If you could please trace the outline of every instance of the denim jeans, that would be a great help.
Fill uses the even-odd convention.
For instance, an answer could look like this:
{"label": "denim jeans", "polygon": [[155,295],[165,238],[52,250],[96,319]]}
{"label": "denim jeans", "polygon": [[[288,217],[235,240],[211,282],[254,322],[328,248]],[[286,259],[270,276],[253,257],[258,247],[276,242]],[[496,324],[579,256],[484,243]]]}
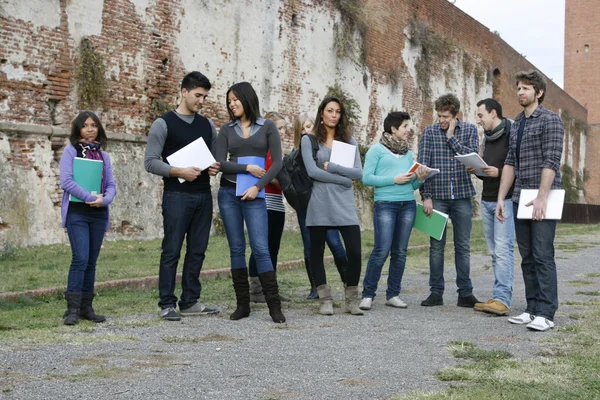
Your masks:
{"label": "denim jeans", "polygon": [[68,275],[67,292],[77,293],[80,292],[94,292],[96,265],[99,254],[105,233],[106,219],[108,218],[107,209],[103,207],[102,211],[93,211],[88,213],[77,210],[69,210],[67,215],[66,226],[72,252],[72,260]]}
{"label": "denim jeans", "polygon": [[401,284],[406,262],[407,249],[416,213],[416,202],[414,200],[394,202],[381,201],[375,203],[373,219],[374,223],[374,246],[369,259],[365,276],[363,282],[362,298],[375,298],[377,286],[384,263],[391,251],[386,295],[386,299],[398,296],[401,289]]}
{"label": "denim jeans", "polygon": [[[327,230],[326,238],[326,242],[335,260],[336,259],[343,259],[347,258],[346,251],[342,243],[339,230],[335,229]],[[310,259],[311,247],[310,233],[308,228],[306,225],[306,216],[307,212],[307,210],[297,211],[297,216],[304,248],[304,259]]]}
{"label": "denim jeans", "polygon": [[488,249],[492,257],[492,264],[495,277],[493,292],[493,299],[500,301],[507,307],[511,308],[514,276],[514,242],[515,234],[513,214],[513,201],[505,201],[504,215],[505,219],[504,223],[500,222],[495,216],[497,202],[481,201],[481,207],[484,235],[487,243]]}
{"label": "denim jeans", "polygon": [[163,194],[162,210],[164,234],[159,270],[159,293],[160,299],[158,304],[160,308],[175,307],[178,298],[174,294],[176,283],[176,274],[182,246],[185,238],[187,247],[182,272],[182,293],[179,303],[180,309],[186,309],[196,304],[200,296],[202,287],[199,278],[200,272],[204,261],[210,233],[212,218],[212,196],[210,192],[186,193],[167,190]]}
{"label": "denim jeans", "polygon": [[268,231],[266,227],[268,219],[265,198],[257,198],[253,200],[243,200],[235,195],[235,187],[221,186],[218,193],[218,202],[230,250],[231,269],[247,268],[245,256],[246,246],[244,231],[244,221],[245,221],[252,253],[256,262],[257,273],[260,274],[273,270],[268,244]]}
{"label": "denim jeans", "polygon": [[[282,235],[285,223],[285,212],[273,210],[267,210],[268,220],[267,227],[268,225],[268,246],[271,260],[274,270],[277,267],[278,257]],[[258,274],[256,263],[253,253],[252,252],[248,263],[249,271],[249,276],[256,277]]]}
{"label": "denim jeans", "polygon": [[[522,260],[521,266],[524,280],[527,305],[526,312],[552,320],[558,307],[557,271],[554,256],[554,240],[557,221],[553,220],[531,221],[533,220],[516,219],[515,213],[515,228],[517,241]],[[514,202],[514,208],[517,209],[518,204]]]}
{"label": "denim jeans", "polygon": [[[470,197],[469,199],[442,200],[433,199],[433,205],[434,209],[447,214],[452,221],[454,239],[456,280],[459,296],[465,297],[472,294],[472,285],[470,277],[470,238],[472,226],[472,205]],[[446,243],[446,229],[440,241],[430,237],[430,251],[429,255],[430,269],[430,292],[437,294],[442,295],[445,287],[444,278],[444,251]]]}

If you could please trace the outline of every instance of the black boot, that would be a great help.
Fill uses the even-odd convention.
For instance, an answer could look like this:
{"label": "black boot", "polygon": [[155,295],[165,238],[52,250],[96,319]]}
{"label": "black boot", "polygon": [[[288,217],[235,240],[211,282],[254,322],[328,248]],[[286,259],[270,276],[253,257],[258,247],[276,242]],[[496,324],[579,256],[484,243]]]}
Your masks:
{"label": "black boot", "polygon": [[348,263],[347,258],[335,258],[334,261],[338,271],[341,279],[345,287],[346,281],[346,275],[347,267]]}
{"label": "black boot", "polygon": [[309,294],[306,299],[308,300],[317,299],[319,298],[317,291],[317,289],[313,279],[312,274],[310,267],[310,259],[308,258],[304,258],[305,266],[309,281],[311,285],[311,290]]}
{"label": "black boot", "polygon": [[78,323],[79,319],[79,313],[81,305],[82,297],[82,293],[78,292],[65,292],[65,298],[67,302],[67,312],[65,317],[64,315],[64,325],[74,325]]}
{"label": "black boot", "polygon": [[98,323],[103,322],[106,320],[105,316],[96,314],[92,306],[93,301],[95,294],[91,292],[82,292],[81,305],[79,312],[79,317],[83,319]]}
{"label": "black boot", "polygon": [[245,268],[231,269],[233,285],[236,296],[237,306],[236,310],[230,315],[230,320],[238,320],[249,316],[250,312],[250,295],[248,277],[248,270]]}
{"label": "black boot", "polygon": [[281,303],[278,291],[278,285],[276,276],[276,272],[274,270],[259,274],[259,276],[267,304],[269,309],[269,313],[274,323],[282,323],[286,321],[285,317],[281,310]]}

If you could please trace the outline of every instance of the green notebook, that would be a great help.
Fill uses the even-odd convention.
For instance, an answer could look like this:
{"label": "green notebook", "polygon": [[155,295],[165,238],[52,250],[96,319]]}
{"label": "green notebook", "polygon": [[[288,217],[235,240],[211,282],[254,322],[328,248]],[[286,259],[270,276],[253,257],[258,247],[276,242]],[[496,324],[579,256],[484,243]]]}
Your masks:
{"label": "green notebook", "polygon": [[441,240],[448,220],[448,215],[433,209],[432,217],[428,217],[423,208],[423,204],[417,203],[417,209],[414,223],[414,227],[437,240]]}
{"label": "green notebook", "polygon": [[[103,161],[77,157],[74,159],[73,170],[73,180],[87,191],[93,194],[101,194],[101,189],[103,165]],[[76,202],[85,202],[73,195],[69,195],[69,201]]]}

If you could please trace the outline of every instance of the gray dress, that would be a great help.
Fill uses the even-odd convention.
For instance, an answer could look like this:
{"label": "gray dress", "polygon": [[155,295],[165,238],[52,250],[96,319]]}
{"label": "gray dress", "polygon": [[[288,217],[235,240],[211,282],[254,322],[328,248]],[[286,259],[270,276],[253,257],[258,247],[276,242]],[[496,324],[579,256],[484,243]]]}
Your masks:
{"label": "gray dress", "polygon": [[353,168],[347,168],[331,162],[328,166],[328,171],[323,170],[323,164],[330,160],[331,150],[321,142],[317,153],[318,163],[313,160],[310,138],[306,136],[302,138],[302,156],[308,174],[314,181],[312,193],[308,206],[306,221],[306,226],[343,226],[360,225],[355,204],[354,193],[352,186],[352,180],[362,180],[362,167],[357,143],[351,136],[350,143],[356,146],[356,153]]}

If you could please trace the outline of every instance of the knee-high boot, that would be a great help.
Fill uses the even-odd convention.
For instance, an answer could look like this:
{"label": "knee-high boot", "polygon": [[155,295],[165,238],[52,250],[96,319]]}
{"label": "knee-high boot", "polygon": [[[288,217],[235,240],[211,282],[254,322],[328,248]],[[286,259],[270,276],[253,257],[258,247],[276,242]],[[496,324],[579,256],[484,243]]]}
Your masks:
{"label": "knee-high boot", "polygon": [[234,290],[235,291],[237,307],[235,311],[230,316],[230,320],[238,320],[249,316],[250,312],[250,297],[248,277],[248,272],[246,268],[241,268],[237,269],[232,269],[231,272]]}
{"label": "knee-high boot", "polygon": [[258,275],[261,283],[267,304],[269,309],[269,313],[274,323],[282,323],[286,321],[286,319],[281,310],[281,302],[278,290],[278,285],[275,271],[272,270]]}
{"label": "knee-high boot", "polygon": [[310,259],[305,257],[304,261],[307,274],[311,286],[311,290],[309,294],[306,299],[308,300],[317,299],[319,298],[317,291],[317,290],[312,274],[310,267]]}

